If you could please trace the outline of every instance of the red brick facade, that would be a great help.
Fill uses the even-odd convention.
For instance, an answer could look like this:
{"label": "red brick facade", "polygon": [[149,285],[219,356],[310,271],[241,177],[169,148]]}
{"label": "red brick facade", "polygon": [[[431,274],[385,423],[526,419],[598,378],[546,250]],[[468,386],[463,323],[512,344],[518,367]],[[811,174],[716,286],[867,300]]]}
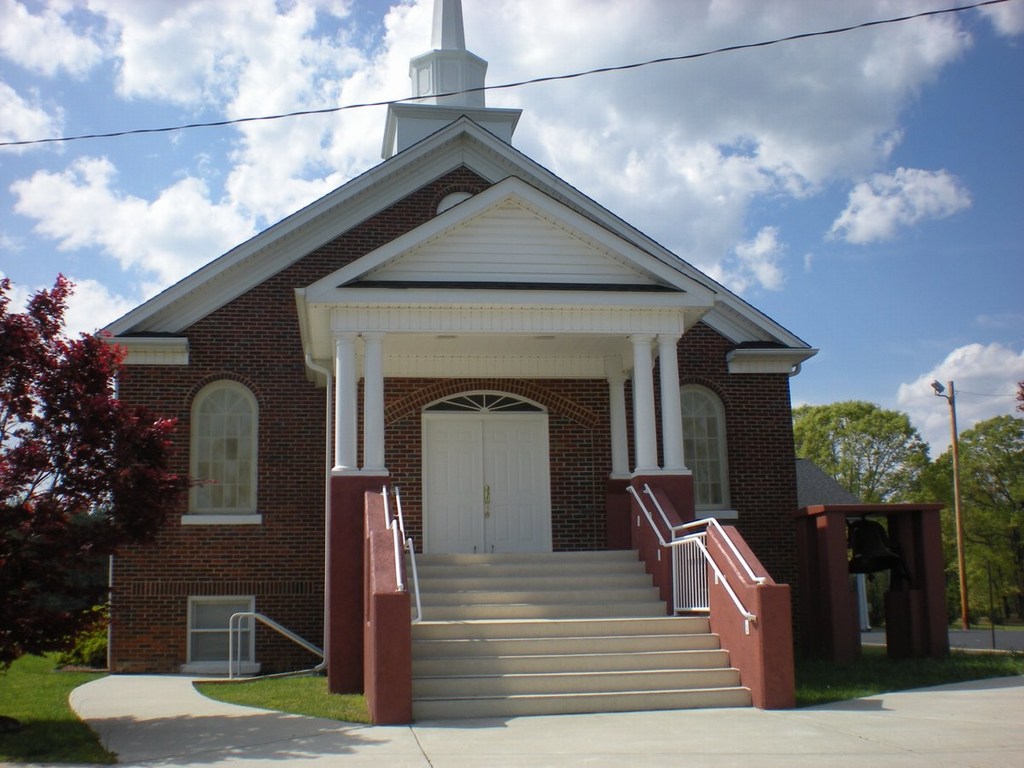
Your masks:
{"label": "red brick facade", "polygon": [[[258,480],[259,525],[181,525],[188,504],[183,500],[153,545],[126,549],[114,559],[111,662],[116,671],[176,672],[187,657],[187,608],[189,595],[255,595],[256,609],[317,644],[323,639],[326,432],[325,393],[307,379],[293,290],[316,281],[433,217],[440,199],[454,191],[478,192],[487,185],[481,178],[462,168],[428,185],[288,267],[188,328],[188,366],[132,366],[121,380],[121,396],[178,419],[176,469],[187,474],[191,403],[203,385],[226,378],[244,383],[259,403]],[[422,540],[421,469],[421,410],[426,404],[459,392],[485,389],[510,393],[541,403],[549,416],[553,549],[601,549],[605,543],[605,490],[611,467],[607,382],[603,380],[460,380],[388,379],[385,383],[386,463],[393,482],[401,487],[409,534]],[[679,350],[680,382],[706,385],[722,399],[726,414],[732,506],[739,511],[738,528],[777,582],[795,582],[797,570],[791,515],[797,508],[788,381],[786,375],[729,375],[725,362],[732,343],[702,324],[683,337]],[[260,630],[255,655],[266,673],[311,665],[316,659],[281,637]]]}

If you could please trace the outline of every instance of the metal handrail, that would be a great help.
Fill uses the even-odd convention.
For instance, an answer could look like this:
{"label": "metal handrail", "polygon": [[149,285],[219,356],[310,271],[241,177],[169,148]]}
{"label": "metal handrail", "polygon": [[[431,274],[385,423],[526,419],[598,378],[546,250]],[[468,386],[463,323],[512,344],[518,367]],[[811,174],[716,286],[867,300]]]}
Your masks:
{"label": "metal handrail", "polygon": [[393,536],[396,576],[396,580],[399,591],[407,592],[404,564],[403,550],[409,553],[412,574],[413,592],[416,608],[416,615],[411,622],[416,623],[422,620],[422,608],[416,559],[414,540],[405,534],[404,517],[402,508],[400,490],[398,486],[392,486],[392,492],[395,497],[396,515],[392,519],[387,487],[382,487],[382,494],[384,501],[385,524],[392,532]]}
{"label": "metal handrail", "polygon": [[[653,499],[658,510],[667,527],[674,533],[671,541],[667,541],[654,521],[653,516],[647,508],[639,494],[632,486],[627,486],[627,490],[633,496],[657,537],[662,547],[677,547],[692,542],[696,545],[715,574],[716,583],[721,583],[745,622],[745,632],[749,635],[750,623],[756,620],[756,615],[748,611],[729,583],[728,579],[715,562],[703,541],[706,533],[698,533],[680,537],[674,536],[678,531],[690,527],[694,527],[694,523],[672,526],[663,510],[647,484],[645,484],[645,492]],[[695,525],[706,524],[714,518],[699,521],[695,521]],[[741,561],[747,565],[736,549],[732,547]],[[764,583],[762,578],[758,583]]]}
{"label": "metal handrail", "polygon": [[[241,618],[252,618],[261,622],[324,660],[326,658],[323,650],[266,616],[256,612],[238,612],[231,615],[229,621],[228,678],[232,680],[235,676],[234,669],[235,665],[234,654],[235,641],[235,631],[241,632],[240,622]],[[238,658],[238,674],[241,675],[241,658]]]}
{"label": "metal handrail", "polygon": [[750,623],[756,620],[756,615],[745,608],[742,602],[729,583],[728,579],[715,562],[704,542],[707,533],[693,534],[674,541],[672,546],[683,546],[691,541],[696,545],[715,574],[715,583],[721,583],[744,620],[745,634],[750,635]]}
{"label": "metal handrail", "polygon": [[413,588],[413,592],[416,608],[416,617],[412,620],[415,624],[422,620],[422,607],[414,542],[412,538],[405,535],[404,519],[399,486],[393,486],[396,504],[398,521],[404,540],[406,550],[409,554],[412,573]]}
{"label": "metal handrail", "polygon": [[717,519],[713,517],[705,518],[674,526],[669,523],[667,516],[648,484],[645,483],[644,489],[646,494],[650,496],[666,525],[674,534],[681,531],[703,526],[715,528],[729,547],[736,559],[743,568],[751,580],[758,584],[763,584],[767,581],[766,577],[756,575],[744,556],[740,553],[734,542],[727,535]]}

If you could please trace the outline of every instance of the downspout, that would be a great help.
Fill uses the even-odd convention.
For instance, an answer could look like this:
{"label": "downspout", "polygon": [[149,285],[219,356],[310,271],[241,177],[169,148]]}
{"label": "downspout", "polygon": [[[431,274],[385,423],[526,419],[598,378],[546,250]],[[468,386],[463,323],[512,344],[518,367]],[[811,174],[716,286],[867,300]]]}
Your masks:
{"label": "downspout", "polygon": [[331,470],[333,466],[332,445],[332,405],[333,379],[331,371],[315,363],[308,350],[305,355],[305,365],[313,372],[323,375],[326,380],[325,455],[325,551],[324,559],[325,581],[323,646],[325,654],[322,662],[315,667],[314,671],[320,672],[326,669],[329,657],[329,630],[328,617],[329,595],[328,568],[331,510]]}

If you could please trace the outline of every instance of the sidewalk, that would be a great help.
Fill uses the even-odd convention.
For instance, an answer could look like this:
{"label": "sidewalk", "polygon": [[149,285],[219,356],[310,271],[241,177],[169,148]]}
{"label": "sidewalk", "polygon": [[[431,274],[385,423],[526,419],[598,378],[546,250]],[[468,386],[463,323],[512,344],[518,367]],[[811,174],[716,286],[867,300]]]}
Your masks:
{"label": "sidewalk", "polygon": [[72,706],[124,764],[142,766],[283,766],[377,766],[430,768],[580,766],[757,766],[792,768],[830,766],[936,768],[1024,765],[1024,677],[1006,678],[883,695],[807,709],[768,712],[751,709],[731,709],[426,722],[411,726],[369,727],[245,708],[208,700],[194,689],[190,678],[167,676],[109,676],[79,687],[71,695]]}

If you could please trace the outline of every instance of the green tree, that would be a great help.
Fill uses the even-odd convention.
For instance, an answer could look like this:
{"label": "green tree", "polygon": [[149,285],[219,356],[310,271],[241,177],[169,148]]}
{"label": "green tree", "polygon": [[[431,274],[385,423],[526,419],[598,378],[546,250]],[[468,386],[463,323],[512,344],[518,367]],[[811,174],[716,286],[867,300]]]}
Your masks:
{"label": "green tree", "polygon": [[[986,420],[961,433],[959,440],[962,501],[970,610],[972,615],[990,615],[989,578],[991,574],[995,619],[1024,616],[1024,419],[1006,415]],[[951,510],[953,506],[952,461],[951,450],[937,459],[929,475],[928,486]],[[951,556],[955,551],[952,515],[945,515],[944,520],[944,536]]]}
{"label": "green tree", "polygon": [[63,335],[64,312],[72,284],[60,276],[53,289],[35,294],[22,314],[9,312],[11,281],[0,278],[0,669],[22,655],[61,649],[81,629],[95,620],[91,608],[106,601],[105,559],[125,542],[145,541],[155,534],[177,494],[187,488],[187,479],[170,472],[170,439],[174,423],[117,400],[113,384],[124,353],[99,335],[83,334],[74,339]]}
{"label": "green tree", "polygon": [[793,410],[795,443],[797,456],[812,461],[841,485],[866,503],[878,503],[910,500],[916,492],[921,475],[928,464],[927,446],[911,423],[907,414],[862,401],[847,401],[828,405],[799,407]]}

